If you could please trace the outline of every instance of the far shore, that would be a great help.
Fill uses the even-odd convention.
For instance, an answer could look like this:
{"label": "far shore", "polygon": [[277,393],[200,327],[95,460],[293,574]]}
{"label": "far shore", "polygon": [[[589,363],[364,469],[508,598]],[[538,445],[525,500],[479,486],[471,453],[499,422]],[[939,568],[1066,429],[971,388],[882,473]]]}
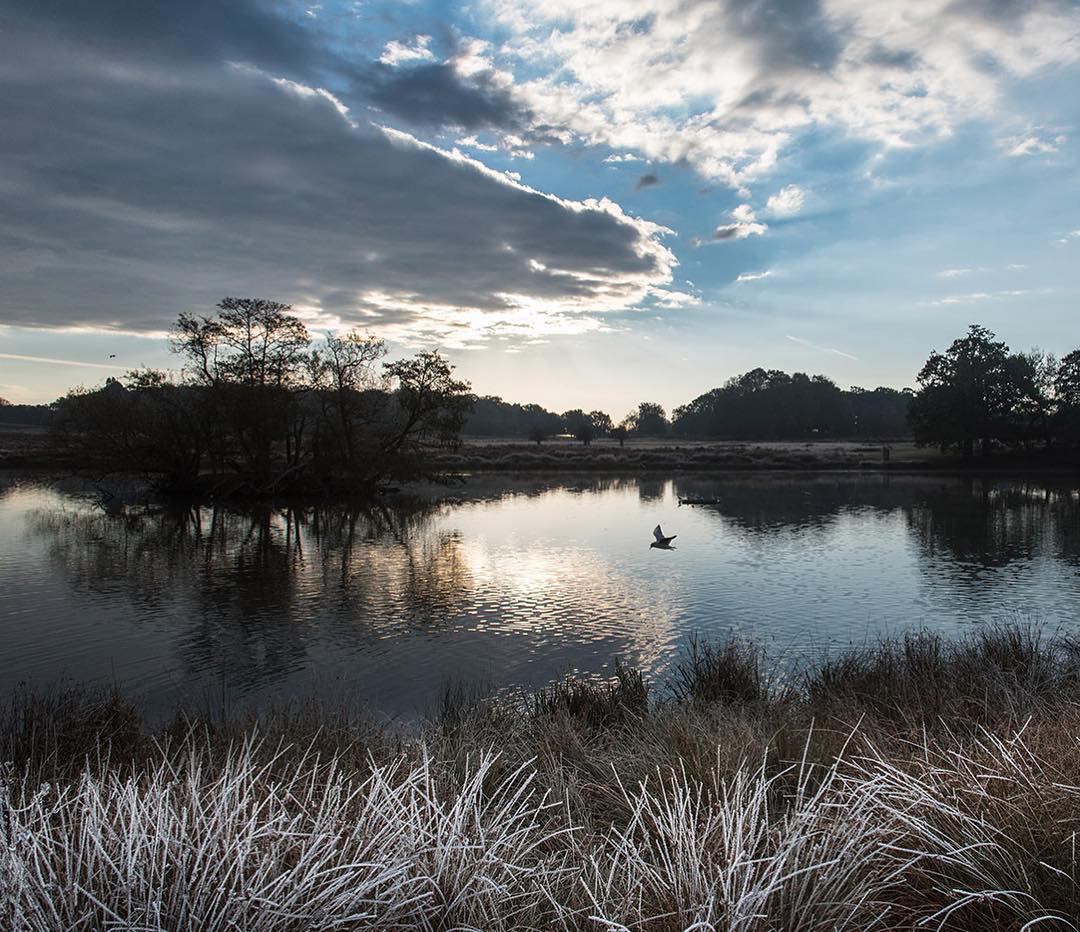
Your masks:
{"label": "far shore", "polygon": [[[432,463],[441,473],[581,471],[620,474],[645,472],[830,471],[948,472],[975,473],[1008,471],[1075,472],[1080,466],[1080,458],[1074,450],[1000,451],[968,459],[930,447],[919,447],[909,438],[862,438],[765,441],[705,440],[666,438],[633,438],[622,444],[606,437],[585,445],[569,438],[555,437],[538,444],[519,438],[464,438],[457,450],[432,452]],[[53,448],[47,429],[37,426],[0,425],[0,469],[39,469],[77,471],[84,466]]]}

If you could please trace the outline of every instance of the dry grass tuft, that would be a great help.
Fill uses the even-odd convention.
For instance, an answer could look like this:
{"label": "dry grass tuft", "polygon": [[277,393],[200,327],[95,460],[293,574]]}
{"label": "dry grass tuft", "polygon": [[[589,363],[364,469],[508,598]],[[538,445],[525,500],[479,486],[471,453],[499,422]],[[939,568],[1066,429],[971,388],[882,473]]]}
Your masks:
{"label": "dry grass tuft", "polygon": [[339,929],[875,930],[1072,929],[1080,927],[1076,852],[1080,818],[1080,682],[1073,643],[1025,629],[990,629],[954,644],[923,635],[828,659],[805,673],[798,690],[771,680],[753,644],[698,645],[679,669],[669,693],[653,693],[640,673],[622,668],[610,685],[568,681],[515,704],[450,694],[434,721],[409,733],[385,733],[364,718],[310,707],[268,713],[259,721],[182,719],[150,731],[119,696],[78,690],[46,697],[16,696],[0,718],[0,928],[32,932],[63,929],[280,930]]}

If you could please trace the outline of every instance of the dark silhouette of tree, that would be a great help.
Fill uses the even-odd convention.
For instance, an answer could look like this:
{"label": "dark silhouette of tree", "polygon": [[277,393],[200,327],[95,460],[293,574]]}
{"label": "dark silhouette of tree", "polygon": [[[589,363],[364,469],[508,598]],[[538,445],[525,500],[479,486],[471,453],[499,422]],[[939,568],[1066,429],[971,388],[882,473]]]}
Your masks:
{"label": "dark silhouette of tree", "polygon": [[507,402],[496,396],[483,396],[473,398],[473,408],[462,431],[466,436],[501,438],[525,437],[536,442],[541,442],[548,437],[560,432],[562,425],[560,416],[535,404],[524,405]]}
{"label": "dark silhouette of tree", "polygon": [[666,435],[671,428],[665,410],[660,404],[651,402],[641,402],[635,411],[628,416],[632,430],[635,434],[645,437],[657,437]]}
{"label": "dark silhouette of tree", "polygon": [[612,428],[609,434],[618,441],[620,448],[624,447],[625,441],[629,431],[625,422],[621,422],[620,424]]}
{"label": "dark silhouette of tree", "polygon": [[565,412],[561,415],[562,427],[563,432],[572,436],[587,446],[591,443],[595,433],[588,415],[580,409],[573,409]]}
{"label": "dark silhouette of tree", "polygon": [[1052,441],[1052,422],[1055,405],[1054,390],[1054,380],[1059,365],[1052,355],[1035,350],[1026,353],[1016,353],[1008,356],[1007,367],[1013,390],[1013,406],[1010,419],[1011,430],[1003,439],[1029,446],[1038,441],[1049,448]]}
{"label": "dark silhouette of tree", "polygon": [[215,317],[181,315],[170,346],[184,358],[183,378],[174,384],[164,373],[148,370],[128,374],[126,385],[112,378],[97,392],[74,391],[58,403],[54,424],[58,436],[80,452],[82,459],[104,469],[140,470],[163,477],[164,484],[175,489],[213,482],[217,489],[263,494],[290,489],[345,487],[358,492],[388,477],[407,478],[425,473],[428,449],[455,444],[472,402],[468,384],[453,378],[451,365],[435,351],[390,363],[381,362],[386,350],[381,340],[355,333],[328,337],[312,350],[304,324],[277,301],[226,298]]}
{"label": "dark silhouette of tree", "polygon": [[908,397],[905,393],[883,388],[868,392],[856,387],[846,393],[824,376],[756,368],[730,379],[721,387],[711,390],[674,411],[672,431],[679,436],[731,439],[793,439],[814,436],[896,435],[905,433]]}
{"label": "dark silhouette of tree", "polygon": [[1080,349],[1071,352],[1062,358],[1055,374],[1053,384],[1056,406],[1054,419],[1057,433],[1066,442],[1071,444],[1080,442]]}
{"label": "dark silhouette of tree", "polygon": [[593,410],[588,416],[590,421],[597,436],[602,437],[609,434],[612,430],[612,421],[609,415],[605,412],[598,410]]}
{"label": "dark silhouette of tree", "polygon": [[547,430],[540,424],[535,424],[528,429],[528,438],[539,446],[546,439],[550,436]]}
{"label": "dark silhouette of tree", "polygon": [[452,378],[453,368],[438,352],[426,351],[409,358],[383,365],[393,388],[378,447],[378,462],[384,464],[379,470],[398,477],[409,478],[424,474],[423,452],[426,448],[452,446],[456,443],[470,406],[469,383]]}
{"label": "dark silhouette of tree", "polygon": [[1015,406],[1018,393],[1010,371],[1008,347],[989,330],[978,325],[971,325],[967,335],[954,341],[945,353],[932,352],[917,378],[919,389],[912,401],[910,419],[916,441],[921,445],[938,445],[944,450],[956,445],[966,458],[973,455],[975,443],[981,442],[984,453],[989,451],[992,440],[1001,436],[1010,413]]}

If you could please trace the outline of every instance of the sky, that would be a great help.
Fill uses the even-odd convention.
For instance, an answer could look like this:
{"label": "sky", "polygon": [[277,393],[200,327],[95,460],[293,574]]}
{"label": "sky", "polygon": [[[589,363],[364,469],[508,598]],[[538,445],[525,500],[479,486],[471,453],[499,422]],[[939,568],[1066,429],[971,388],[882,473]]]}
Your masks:
{"label": "sky", "polygon": [[0,395],[16,403],[44,402],[138,366],[178,367],[165,338],[178,313],[209,314],[223,296],[265,297],[289,303],[314,334],[360,329],[387,339],[393,357],[438,347],[479,393],[564,409],[604,409],[617,419],[644,399],[672,408],[755,366],[827,374],[843,387],[912,386],[922,362],[978,321],[1018,350],[1036,347],[1061,355],[1080,346],[1080,3],[1067,0],[594,0],[316,1],[230,0],[0,0]]}

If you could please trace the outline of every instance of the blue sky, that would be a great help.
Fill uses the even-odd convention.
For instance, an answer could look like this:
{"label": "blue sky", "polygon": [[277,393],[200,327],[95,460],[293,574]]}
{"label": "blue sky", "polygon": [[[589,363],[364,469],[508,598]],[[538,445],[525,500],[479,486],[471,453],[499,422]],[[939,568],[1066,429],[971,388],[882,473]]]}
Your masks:
{"label": "blue sky", "polygon": [[119,2],[85,6],[42,0],[10,3],[0,33],[0,214],[0,396],[38,402],[137,365],[176,366],[162,338],[179,311],[207,312],[226,293],[290,301],[315,333],[357,327],[386,337],[396,355],[438,345],[481,393],[564,408],[603,408],[618,417],[646,398],[673,407],[755,365],[828,374],[843,386],[910,385],[930,348],[942,348],[974,321],[987,325],[1013,346],[1064,353],[1079,346],[1080,240],[1080,5],[1073,2],[948,2],[623,0],[459,3]]}

